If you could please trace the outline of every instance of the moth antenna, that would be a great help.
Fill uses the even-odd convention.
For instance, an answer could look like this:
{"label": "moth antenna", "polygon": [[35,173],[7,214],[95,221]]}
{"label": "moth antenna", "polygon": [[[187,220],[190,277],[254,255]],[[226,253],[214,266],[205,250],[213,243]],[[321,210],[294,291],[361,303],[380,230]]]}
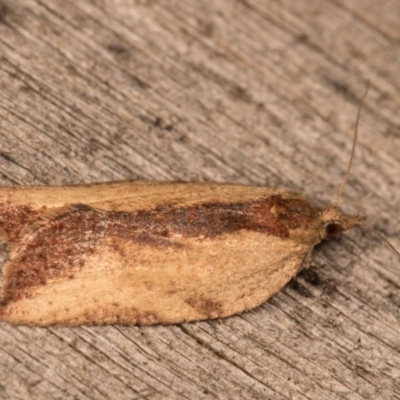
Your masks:
{"label": "moth antenna", "polygon": [[366,89],[361,99],[358,107],[356,120],[355,125],[353,140],[352,148],[349,161],[347,170],[344,178],[338,191],[335,199],[332,204],[331,208],[335,209],[337,207],[348,179],[352,165],[358,136],[358,129],[361,111],[362,107],[370,86],[370,82],[368,80]]}
{"label": "moth antenna", "polygon": [[363,222],[361,223],[358,224],[358,225],[373,233],[383,240],[396,254],[400,256],[400,252],[390,243],[388,239],[379,232],[369,225]]}

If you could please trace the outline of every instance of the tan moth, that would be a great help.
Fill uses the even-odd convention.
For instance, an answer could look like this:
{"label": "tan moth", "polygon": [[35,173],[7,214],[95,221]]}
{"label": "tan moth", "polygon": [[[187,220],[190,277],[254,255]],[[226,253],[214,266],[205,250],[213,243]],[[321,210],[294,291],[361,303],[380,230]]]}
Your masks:
{"label": "tan moth", "polygon": [[34,325],[127,324],[166,324],[232,316],[258,306],[280,290],[298,272],[316,244],[356,225],[365,225],[363,216],[342,214],[337,207],[350,170],[357,138],[357,128],[360,112],[359,107],[352,151],[346,176],[332,205],[324,209],[315,208],[299,194],[282,190],[262,187],[209,183],[117,182],[75,186],[51,187],[0,187],[0,231],[10,250],[10,258],[4,267],[4,283],[0,309],[0,319],[11,323]]}

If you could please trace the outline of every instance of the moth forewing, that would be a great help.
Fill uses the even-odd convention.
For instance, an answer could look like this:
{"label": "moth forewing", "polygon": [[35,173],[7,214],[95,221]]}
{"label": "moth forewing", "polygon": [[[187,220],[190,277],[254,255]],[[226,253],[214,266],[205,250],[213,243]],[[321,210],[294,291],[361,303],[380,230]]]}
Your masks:
{"label": "moth forewing", "polygon": [[[64,325],[113,323],[136,324],[171,323],[229,316],[257,306],[281,289],[299,269],[305,256],[319,240],[320,214],[299,194],[267,188],[238,185],[191,183],[119,182],[119,183],[64,187],[2,188],[0,195],[5,200],[0,206],[0,226],[5,237],[12,242],[10,260],[4,268],[5,280],[2,299],[1,318],[10,322],[40,325]],[[10,226],[11,219],[20,223]]]}

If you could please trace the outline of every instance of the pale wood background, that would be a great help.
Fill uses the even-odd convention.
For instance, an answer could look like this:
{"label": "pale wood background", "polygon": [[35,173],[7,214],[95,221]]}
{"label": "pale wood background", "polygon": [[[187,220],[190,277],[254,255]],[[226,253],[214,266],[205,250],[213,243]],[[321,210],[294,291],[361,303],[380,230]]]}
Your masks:
{"label": "pale wood background", "polygon": [[[352,174],[341,204],[343,210],[369,215],[369,222],[400,248],[400,4],[398,0],[244,0],[240,1],[118,0],[0,0],[0,185],[57,184],[143,178],[161,180],[205,180],[274,186],[302,192],[319,207],[330,203],[347,166],[357,105],[369,79],[371,86],[361,119],[360,136]],[[387,246],[371,234],[356,228],[340,239],[317,247],[311,269],[299,276],[270,301],[250,312],[224,320],[170,326],[124,327],[35,328],[0,324],[0,399],[396,399],[400,399],[400,260]]]}

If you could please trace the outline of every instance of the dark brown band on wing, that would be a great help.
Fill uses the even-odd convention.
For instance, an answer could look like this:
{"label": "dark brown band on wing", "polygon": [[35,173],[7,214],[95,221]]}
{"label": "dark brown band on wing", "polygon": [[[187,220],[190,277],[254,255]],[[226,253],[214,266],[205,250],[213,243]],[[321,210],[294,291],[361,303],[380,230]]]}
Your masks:
{"label": "dark brown band on wing", "polygon": [[37,220],[45,208],[41,210],[33,210],[30,206],[24,205],[13,205],[8,202],[4,203],[0,203],[0,234],[4,240],[15,240],[20,234],[26,226]]}
{"label": "dark brown band on wing", "polygon": [[45,284],[47,280],[61,276],[73,276],[73,272],[83,268],[86,256],[101,252],[101,247],[120,240],[133,242],[141,245],[162,248],[174,248],[178,251],[185,246],[185,238],[213,239],[244,230],[258,232],[283,238],[289,237],[289,230],[306,226],[316,217],[317,213],[304,199],[284,199],[278,194],[260,200],[240,203],[204,203],[187,207],[176,207],[168,204],[159,206],[155,209],[132,212],[98,210],[85,205],[76,205],[68,209],[64,213],[46,221],[23,239],[8,267],[9,274],[6,282],[3,301],[7,302],[20,297],[26,289]]}

